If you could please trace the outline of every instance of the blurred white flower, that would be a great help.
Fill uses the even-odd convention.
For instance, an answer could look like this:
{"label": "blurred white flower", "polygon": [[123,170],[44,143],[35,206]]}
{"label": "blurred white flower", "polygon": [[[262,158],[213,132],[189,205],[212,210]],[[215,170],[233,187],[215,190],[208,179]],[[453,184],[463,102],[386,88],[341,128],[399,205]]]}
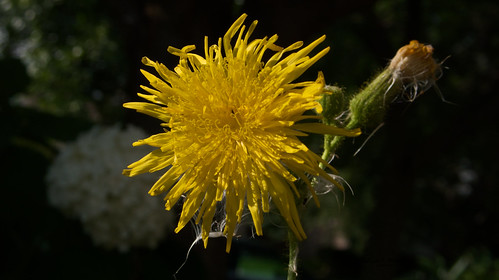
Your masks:
{"label": "blurred white flower", "polygon": [[112,127],[96,127],[78,137],[74,143],[68,143],[63,147],[51,166],[46,177],[48,188],[48,197],[51,204],[69,216],[79,218],[83,224],[85,230],[92,238],[96,244],[109,248],[116,248],[121,251],[125,251],[132,247],[146,246],[152,248],[156,247],[174,221],[172,213],[165,211],[162,200],[157,197],[152,197],[147,194],[147,190],[158,178],[152,174],[131,180],[127,177],[122,175],[123,164],[130,162],[150,151],[145,147],[131,148],[132,142],[147,137],[141,129],[131,126],[121,131],[120,126],[116,125]]}

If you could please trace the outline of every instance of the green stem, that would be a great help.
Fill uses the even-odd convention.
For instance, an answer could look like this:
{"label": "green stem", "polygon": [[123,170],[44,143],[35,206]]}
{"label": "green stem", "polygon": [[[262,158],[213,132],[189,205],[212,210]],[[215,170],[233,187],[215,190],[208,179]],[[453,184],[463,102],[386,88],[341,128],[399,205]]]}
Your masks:
{"label": "green stem", "polygon": [[[322,159],[327,162],[329,162],[331,155],[333,155],[343,142],[345,138],[345,136],[337,136],[325,135],[324,142],[324,150],[322,155]],[[324,169],[324,164],[320,163],[320,167]],[[352,128],[347,128],[350,129]]]}
{"label": "green stem", "polygon": [[298,241],[292,231],[288,231],[289,253],[289,258],[288,271],[287,280],[296,280],[297,276],[297,261],[298,257],[299,247]]}
{"label": "green stem", "polygon": [[[325,135],[324,146],[324,150],[322,155],[322,159],[327,162],[329,161],[331,155],[334,154],[337,149],[343,141],[345,137],[343,136],[336,136],[332,137],[331,135]],[[320,164],[321,168],[325,168],[324,167],[322,163]]]}

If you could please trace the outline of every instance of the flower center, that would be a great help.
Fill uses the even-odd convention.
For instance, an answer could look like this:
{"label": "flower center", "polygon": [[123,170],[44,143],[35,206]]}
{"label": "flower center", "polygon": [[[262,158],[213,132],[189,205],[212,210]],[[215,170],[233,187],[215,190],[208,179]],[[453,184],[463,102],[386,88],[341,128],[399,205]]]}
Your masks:
{"label": "flower center", "polygon": [[227,118],[227,123],[229,126],[231,131],[237,131],[241,129],[245,124],[245,123],[244,119],[239,110],[233,107],[230,107],[230,108],[229,118]]}

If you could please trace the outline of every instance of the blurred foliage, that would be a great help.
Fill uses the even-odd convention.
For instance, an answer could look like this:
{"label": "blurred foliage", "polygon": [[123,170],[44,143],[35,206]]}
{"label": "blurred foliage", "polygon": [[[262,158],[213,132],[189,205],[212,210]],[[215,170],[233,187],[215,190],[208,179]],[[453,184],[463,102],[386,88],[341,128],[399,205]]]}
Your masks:
{"label": "blurred foliage", "polygon": [[70,115],[100,120],[104,117],[112,117],[116,112],[115,108],[121,105],[123,98],[123,89],[125,82],[126,66],[122,51],[119,46],[119,40],[109,21],[108,15],[99,6],[99,1],[24,0],[20,1],[2,0],[0,4],[0,13],[1,37],[6,38],[0,46],[0,56],[20,58],[25,64],[28,73],[32,80],[25,93],[14,99],[18,103],[57,115]]}
{"label": "blurred foliage", "polygon": [[499,260],[492,257],[489,250],[481,248],[474,248],[464,252],[454,263],[448,265],[446,259],[439,255],[432,258],[419,258],[420,270],[408,273],[406,276],[399,278],[400,280],[419,279],[430,279],[453,280],[461,279],[463,280],[486,279],[495,279],[499,274]]}
{"label": "blurred foliage", "polygon": [[[499,4],[494,1],[455,1],[451,3],[427,0],[297,1],[222,1],[218,3],[191,0],[179,1],[139,1],[0,0],[0,100],[1,158],[8,162],[0,174],[4,190],[1,215],[4,225],[2,251],[8,257],[1,270],[1,279],[30,279],[35,277],[110,278],[148,279],[155,277],[170,277],[182,263],[195,234],[187,229],[167,240],[155,251],[137,249],[124,255],[94,247],[77,222],[66,218],[47,204],[44,180],[46,169],[57,150],[53,143],[75,139],[79,133],[97,123],[134,122],[145,123],[146,128],[157,129],[155,121],[124,111],[121,106],[122,100],[137,100],[135,94],[143,80],[139,75],[140,57],[146,55],[171,67],[178,61],[165,52],[168,44],[176,47],[196,43],[200,52],[203,35],[208,35],[213,43],[242,11],[261,22],[255,36],[279,34],[278,44],[285,45],[300,40],[309,42],[324,33],[333,50],[306,74],[313,78],[322,69],[328,82],[345,88],[346,95],[356,91],[389,61],[399,47],[414,39],[434,45],[436,58],[443,63],[443,74],[436,89],[431,89],[413,103],[395,104],[383,126],[356,156],[352,156],[371,132],[346,144],[333,162],[353,188],[355,195],[345,194],[346,203],[342,204],[343,194],[321,196],[322,207],[318,209],[311,203],[306,204],[304,223],[309,239],[302,244],[300,273],[304,279],[498,279],[499,242],[498,173],[496,142],[499,135],[498,118],[499,57],[495,53],[499,46],[499,36],[495,30],[499,23]],[[235,240],[230,256],[223,253],[224,240],[212,240],[207,250],[196,244],[186,265],[178,274],[178,279],[236,279],[238,262],[254,269],[259,262],[249,256],[262,252],[286,266],[285,247],[282,237],[286,232],[272,229],[284,223],[268,218],[263,238]],[[458,105],[443,103],[437,90],[448,100]]]}

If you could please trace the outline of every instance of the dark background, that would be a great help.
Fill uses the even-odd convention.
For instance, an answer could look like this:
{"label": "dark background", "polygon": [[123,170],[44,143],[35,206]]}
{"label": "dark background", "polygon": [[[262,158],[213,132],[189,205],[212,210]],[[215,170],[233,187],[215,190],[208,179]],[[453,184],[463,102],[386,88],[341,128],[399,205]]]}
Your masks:
{"label": "dark background", "polygon": [[[321,69],[328,83],[343,86],[352,94],[385,66],[398,48],[415,39],[434,46],[436,60],[445,62],[442,76],[437,84],[444,97],[456,105],[444,102],[433,88],[412,103],[395,104],[390,110],[383,128],[375,134],[358,155],[352,156],[365,138],[347,142],[334,163],[355,191],[355,196],[347,195],[345,205],[338,208],[334,195],[323,196],[321,210],[312,208],[303,218],[309,240],[303,243],[299,270],[301,279],[499,279],[498,177],[497,146],[498,129],[499,33],[499,4],[495,1],[368,0],[356,1],[133,1],[5,0],[0,4],[0,123],[2,134],[0,140],[2,193],[1,200],[2,244],[0,250],[3,257],[0,273],[2,279],[64,278],[81,279],[169,279],[181,264],[194,237],[192,230],[187,228],[177,235],[172,234],[155,250],[136,248],[125,254],[96,247],[82,230],[79,221],[67,218],[47,203],[44,176],[57,151],[51,144],[53,140],[71,141],[94,124],[135,123],[152,133],[160,131],[159,121],[122,108],[123,101],[138,100],[135,94],[145,82],[139,73],[141,56],[160,61],[172,69],[179,60],[166,52],[166,48],[195,44],[201,54],[204,35],[214,43],[242,12],[249,14],[246,24],[255,19],[260,20],[253,38],[278,34],[281,47],[302,39],[306,44],[325,33],[332,51],[303,76],[312,80]],[[231,254],[224,253],[225,239],[212,239],[206,251],[201,245],[195,246],[187,263],[178,275],[178,279],[259,279],[254,272],[275,270],[274,276],[266,279],[283,279],[287,262],[286,247],[279,230],[267,224],[264,237],[235,239]]]}

